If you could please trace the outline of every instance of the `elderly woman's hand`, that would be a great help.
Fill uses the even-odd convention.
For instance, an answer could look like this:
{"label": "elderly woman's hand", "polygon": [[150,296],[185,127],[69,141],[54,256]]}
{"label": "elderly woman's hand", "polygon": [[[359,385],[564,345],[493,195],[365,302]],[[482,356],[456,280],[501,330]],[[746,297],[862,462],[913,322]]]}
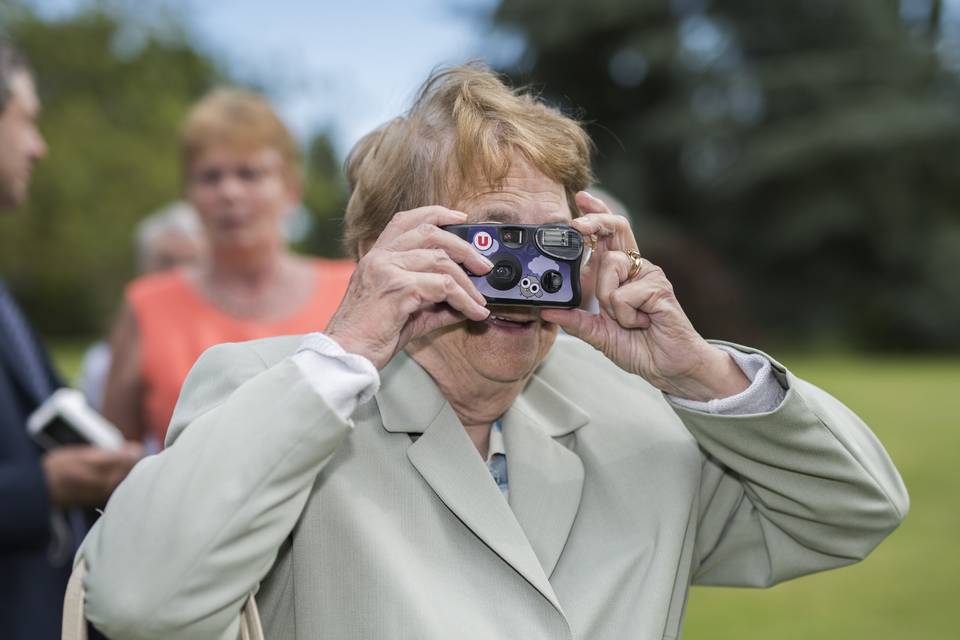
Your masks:
{"label": "elderly woman's hand", "polygon": [[627,219],[610,213],[603,202],[583,191],[577,195],[577,203],[584,215],[570,223],[584,235],[596,237],[597,243],[591,267],[597,270],[596,293],[601,310],[597,316],[581,310],[548,309],[541,313],[542,319],[559,324],[566,332],[582,339],[601,351],[621,368],[640,375],[664,392],[694,400],[705,400],[733,395],[745,389],[750,383],[728,354],[705,341],[695,330],[674,295],[672,287],[661,268],[643,259],[639,272],[629,273],[636,262],[625,252],[638,249]]}
{"label": "elderly woman's hand", "polygon": [[477,290],[460,265],[479,275],[489,272],[493,265],[464,240],[439,228],[443,225],[465,223],[466,214],[437,206],[428,206],[396,214],[375,243],[359,260],[344,299],[324,331],[347,351],[367,357],[379,370],[412,339],[465,319],[481,321],[489,317],[485,299]]}

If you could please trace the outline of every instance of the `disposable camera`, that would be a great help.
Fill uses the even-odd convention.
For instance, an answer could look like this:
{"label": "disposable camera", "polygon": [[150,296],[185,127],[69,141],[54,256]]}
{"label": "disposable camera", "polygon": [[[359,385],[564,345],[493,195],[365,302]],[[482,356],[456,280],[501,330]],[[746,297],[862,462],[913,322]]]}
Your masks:
{"label": "disposable camera", "polygon": [[480,253],[490,260],[494,266],[488,274],[480,276],[467,272],[476,287],[491,305],[577,308],[581,302],[580,269],[584,247],[583,236],[571,226],[560,224],[531,225],[486,223],[473,225],[449,225],[442,228],[468,241]]}

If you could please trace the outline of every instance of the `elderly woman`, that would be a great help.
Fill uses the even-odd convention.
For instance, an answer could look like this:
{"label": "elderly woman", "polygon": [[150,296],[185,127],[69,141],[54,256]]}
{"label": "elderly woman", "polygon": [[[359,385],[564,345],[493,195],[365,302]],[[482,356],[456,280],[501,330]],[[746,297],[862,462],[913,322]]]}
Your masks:
{"label": "elderly woman", "polygon": [[[349,158],[348,239],[360,258],[345,297],[323,333],[222,346],[205,353],[186,383],[172,426],[173,447],[141,463],[121,486],[85,546],[88,618],[112,638],[236,638],[239,612],[249,594],[256,593],[268,638],[472,638],[577,639],[674,638],[679,632],[688,589],[692,583],[760,586],[860,560],[896,526],[908,508],[906,492],[893,465],[867,427],[843,405],[757,351],[704,341],[690,325],[661,270],[637,256],[628,224],[582,190],[590,182],[589,141],[580,126],[534,98],[511,91],[490,71],[472,65],[441,72],[430,79],[409,112],[362,139]],[[465,273],[488,274],[490,261],[442,225],[479,222],[566,223],[597,240],[599,315],[576,309],[489,308]],[[559,325],[581,340],[555,341]]]}
{"label": "elderly woman", "polygon": [[181,135],[185,195],[200,217],[208,251],[198,265],[140,277],[127,288],[124,305],[111,339],[113,359],[103,399],[103,413],[121,428],[127,438],[162,445],[181,386],[192,365],[204,350],[218,343],[309,332],[326,323],[338,306],[353,268],[353,262],[310,259],[294,255],[287,248],[282,225],[300,200],[301,186],[298,151],[292,136],[267,102],[258,95],[234,89],[218,89],[200,100],[187,116]]}

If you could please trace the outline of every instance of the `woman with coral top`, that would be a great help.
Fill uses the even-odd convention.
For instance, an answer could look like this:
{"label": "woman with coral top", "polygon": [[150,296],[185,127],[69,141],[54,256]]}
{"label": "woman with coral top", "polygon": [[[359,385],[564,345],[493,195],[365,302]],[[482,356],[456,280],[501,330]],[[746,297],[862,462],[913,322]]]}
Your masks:
{"label": "woman with coral top", "polygon": [[285,218],[293,211],[302,194],[298,150],[292,137],[265,99],[245,91],[220,88],[199,101],[189,113],[180,136],[186,195],[200,216],[208,243],[208,256],[199,265],[162,274],[141,277],[130,284],[111,341],[114,356],[105,393],[103,413],[120,428],[128,439],[146,440],[161,445],[182,384],[195,360],[209,347],[221,343],[322,330],[340,302],[353,269],[353,261],[330,261],[297,256],[288,250],[282,229]]}

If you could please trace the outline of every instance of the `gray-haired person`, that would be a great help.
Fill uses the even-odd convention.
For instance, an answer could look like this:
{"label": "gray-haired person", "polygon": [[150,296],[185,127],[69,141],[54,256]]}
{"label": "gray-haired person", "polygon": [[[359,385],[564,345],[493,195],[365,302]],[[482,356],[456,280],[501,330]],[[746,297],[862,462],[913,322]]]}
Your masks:
{"label": "gray-haired person", "polygon": [[[135,231],[136,265],[139,274],[156,273],[195,263],[201,258],[206,250],[206,243],[198,216],[192,206],[185,202],[177,201],[149,215],[139,223]],[[83,357],[78,385],[90,404],[99,411],[102,407],[107,376],[111,365],[111,351],[107,341],[101,340],[89,347]]]}

